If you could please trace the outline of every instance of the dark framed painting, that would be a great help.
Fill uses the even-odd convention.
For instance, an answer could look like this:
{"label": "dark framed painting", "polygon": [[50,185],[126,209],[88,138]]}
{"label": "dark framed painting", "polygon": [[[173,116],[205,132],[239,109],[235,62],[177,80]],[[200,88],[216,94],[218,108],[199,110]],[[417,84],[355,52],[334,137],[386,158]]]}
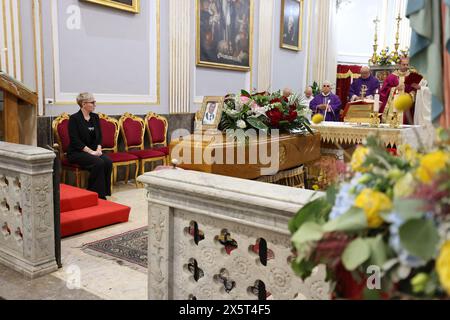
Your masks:
{"label": "dark framed painting", "polygon": [[139,13],[140,11],[140,0],[82,0],[88,2],[102,5],[118,9],[135,13]]}
{"label": "dark framed painting", "polygon": [[280,43],[280,47],[291,50],[298,51],[302,50],[303,16],[304,4],[304,0],[282,0],[281,14]]}
{"label": "dark framed painting", "polygon": [[243,71],[250,71],[252,61],[253,11],[253,0],[197,0],[197,35],[196,39],[197,47],[197,65],[207,67]]}

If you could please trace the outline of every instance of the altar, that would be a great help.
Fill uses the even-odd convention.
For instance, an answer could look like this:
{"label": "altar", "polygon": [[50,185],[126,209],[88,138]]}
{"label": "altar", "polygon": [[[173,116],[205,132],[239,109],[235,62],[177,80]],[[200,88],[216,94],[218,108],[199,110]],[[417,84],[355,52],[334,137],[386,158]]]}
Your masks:
{"label": "altar", "polygon": [[358,145],[363,143],[370,135],[376,135],[379,139],[387,148],[396,146],[398,147],[404,144],[408,144],[413,148],[418,149],[422,146],[428,148],[433,145],[434,131],[431,131],[423,126],[413,125],[404,125],[397,129],[391,127],[387,124],[381,124],[380,127],[372,127],[366,123],[359,124],[355,123],[339,122],[323,122],[317,125],[312,124],[312,128],[316,130],[320,133],[322,143],[345,145]]}
{"label": "altar", "polygon": [[388,124],[381,124],[380,127],[372,127],[367,123],[329,122],[323,122],[319,124],[313,124],[312,129],[320,133],[321,141],[321,155],[320,159],[308,167],[308,185],[315,185],[324,190],[327,186],[336,182],[344,171],[358,145],[363,144],[366,139],[370,136],[376,136],[387,149],[395,149],[402,145],[407,144],[413,148],[418,149],[422,146],[426,149],[433,145],[434,135],[434,131],[422,126],[418,126],[404,125],[397,129],[390,128]]}
{"label": "altar", "polygon": [[256,139],[252,138],[243,143],[223,133],[206,134],[198,133],[173,140],[170,144],[170,152],[172,160],[176,159],[180,168],[190,170],[252,180],[260,179],[270,183],[269,177],[292,169],[291,174],[298,174],[300,168],[304,165],[318,160],[321,154],[320,147],[320,133],[300,135],[284,134],[277,136],[260,135]]}

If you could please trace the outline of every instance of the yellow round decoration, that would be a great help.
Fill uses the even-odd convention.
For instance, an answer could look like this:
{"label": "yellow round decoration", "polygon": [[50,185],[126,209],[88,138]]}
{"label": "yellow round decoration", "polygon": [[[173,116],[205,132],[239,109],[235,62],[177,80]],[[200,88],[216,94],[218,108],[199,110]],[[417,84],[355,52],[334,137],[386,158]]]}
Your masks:
{"label": "yellow round decoration", "polygon": [[324,118],[322,114],[315,114],[312,118],[312,122],[315,124],[319,124],[324,121]]}
{"label": "yellow round decoration", "polygon": [[399,95],[394,99],[394,106],[399,112],[403,112],[409,109],[413,106],[413,101],[411,95],[407,94],[408,93],[404,93]]}
{"label": "yellow round decoration", "polygon": [[441,250],[440,254],[436,262],[436,268],[439,276],[440,282],[442,286],[447,292],[450,296],[450,241],[449,241],[444,244],[444,245]]}

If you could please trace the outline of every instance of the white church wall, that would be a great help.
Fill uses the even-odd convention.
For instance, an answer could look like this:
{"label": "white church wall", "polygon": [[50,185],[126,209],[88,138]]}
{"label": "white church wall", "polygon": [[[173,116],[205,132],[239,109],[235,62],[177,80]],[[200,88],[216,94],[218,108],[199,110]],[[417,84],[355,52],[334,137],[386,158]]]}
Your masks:
{"label": "white church wall", "polygon": [[345,64],[367,64],[373,53],[375,30],[374,20],[378,17],[379,21],[378,28],[378,53],[384,48],[388,46],[390,50],[394,50],[394,45],[396,41],[397,23],[396,19],[399,14],[402,18],[400,29],[400,37],[399,41],[401,50],[409,46],[411,33],[408,20],[405,16],[407,0],[375,0],[371,1],[363,0],[343,0],[337,13],[337,19],[336,32],[338,47],[338,63]]}
{"label": "white church wall", "polygon": [[294,92],[301,93],[303,92],[306,85],[307,85],[306,80],[308,52],[308,40],[312,40],[308,35],[310,28],[308,16],[310,11],[309,7],[313,1],[306,0],[303,4],[303,14],[302,18],[303,22],[302,33],[302,42],[300,51],[294,51],[286,49],[280,47],[280,33],[281,25],[280,21],[281,17],[281,5],[282,1],[275,1],[274,15],[273,47],[273,59],[271,87],[272,90],[282,89],[289,86]]}
{"label": "white church wall", "polygon": [[[20,16],[23,75],[24,83],[39,93],[39,115],[55,116],[65,112],[72,113],[78,110],[74,100],[77,93],[81,91],[95,92],[98,102],[97,111],[118,116],[126,111],[137,114],[144,114],[151,111],[163,114],[170,113],[169,90],[171,77],[177,77],[175,73],[170,76],[170,0],[141,0],[141,11],[138,15],[76,0],[29,0],[17,2],[20,6]],[[190,0],[190,51],[190,80],[185,89],[189,94],[190,112],[197,112],[205,95],[222,95],[242,89],[258,88],[260,41],[267,41],[267,35],[259,33],[261,0],[254,0],[253,13],[253,48],[251,73],[200,67],[196,65],[196,0]],[[303,21],[302,50],[296,53],[279,47],[281,7],[281,1],[275,0],[273,4],[273,17],[270,23],[273,27],[269,53],[270,68],[263,69],[264,75],[270,82],[270,91],[289,87],[301,92],[306,84],[308,53],[308,23],[309,4],[314,0],[305,0]]]}

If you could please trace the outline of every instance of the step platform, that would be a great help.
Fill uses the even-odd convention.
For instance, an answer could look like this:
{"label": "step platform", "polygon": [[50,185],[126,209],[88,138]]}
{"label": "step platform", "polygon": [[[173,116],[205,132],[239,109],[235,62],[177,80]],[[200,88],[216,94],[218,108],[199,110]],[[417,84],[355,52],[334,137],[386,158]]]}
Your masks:
{"label": "step platform", "polygon": [[60,186],[60,201],[61,213],[60,217],[61,223],[61,236],[66,237],[100,228],[114,224],[128,222],[131,208],[123,205],[100,199],[96,193],[62,184]]}

